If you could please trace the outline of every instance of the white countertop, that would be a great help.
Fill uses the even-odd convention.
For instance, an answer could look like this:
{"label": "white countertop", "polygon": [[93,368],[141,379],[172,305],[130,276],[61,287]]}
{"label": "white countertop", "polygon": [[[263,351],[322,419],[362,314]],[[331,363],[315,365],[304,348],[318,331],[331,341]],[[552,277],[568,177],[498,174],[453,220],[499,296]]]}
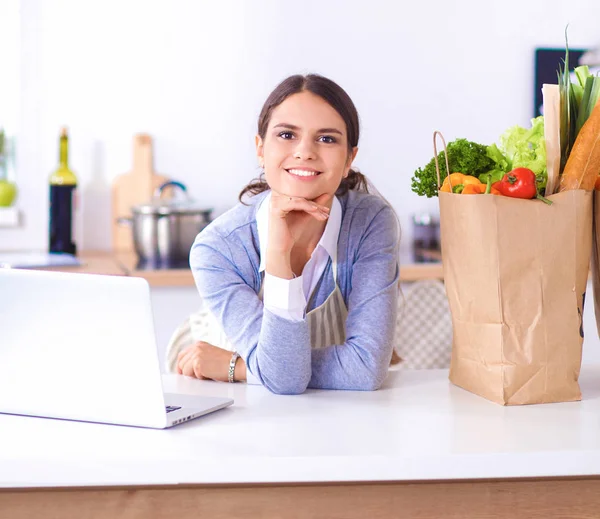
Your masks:
{"label": "white countertop", "polygon": [[234,397],[234,406],[164,431],[36,418],[0,415],[0,487],[21,487],[263,483],[416,480],[600,475],[600,366],[584,364],[580,381],[584,400],[580,402],[504,408],[449,384],[446,370],[391,372],[383,389],[376,392],[309,391],[300,396],[276,396],[261,387],[200,381],[173,375],[165,376],[165,390],[173,392]]}

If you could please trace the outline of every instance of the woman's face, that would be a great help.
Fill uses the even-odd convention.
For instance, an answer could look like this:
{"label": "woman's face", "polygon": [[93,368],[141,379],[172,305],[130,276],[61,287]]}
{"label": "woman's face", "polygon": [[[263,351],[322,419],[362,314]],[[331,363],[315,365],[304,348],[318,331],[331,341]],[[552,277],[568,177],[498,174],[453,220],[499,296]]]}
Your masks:
{"label": "woman's face", "polygon": [[265,171],[266,180],[272,190],[284,195],[304,198],[312,200],[325,193],[335,194],[343,178],[347,175],[358,148],[353,148],[352,153],[348,152],[347,134],[345,123],[336,110],[320,97],[307,91],[290,96],[273,110],[264,139],[256,137],[257,156]]}

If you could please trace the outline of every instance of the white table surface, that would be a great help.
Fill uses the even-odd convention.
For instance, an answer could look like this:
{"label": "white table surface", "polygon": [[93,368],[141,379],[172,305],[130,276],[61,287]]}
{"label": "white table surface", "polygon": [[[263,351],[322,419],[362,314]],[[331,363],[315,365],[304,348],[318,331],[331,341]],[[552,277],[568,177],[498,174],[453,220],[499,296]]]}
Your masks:
{"label": "white table surface", "polygon": [[0,487],[204,484],[429,480],[594,475],[600,475],[600,365],[583,365],[580,381],[583,393],[582,402],[513,407],[501,407],[449,384],[446,370],[391,372],[383,389],[376,392],[309,391],[300,396],[276,396],[261,387],[200,381],[173,375],[164,376],[167,392],[232,396],[235,400],[234,406],[164,431],[26,417],[0,415]]}

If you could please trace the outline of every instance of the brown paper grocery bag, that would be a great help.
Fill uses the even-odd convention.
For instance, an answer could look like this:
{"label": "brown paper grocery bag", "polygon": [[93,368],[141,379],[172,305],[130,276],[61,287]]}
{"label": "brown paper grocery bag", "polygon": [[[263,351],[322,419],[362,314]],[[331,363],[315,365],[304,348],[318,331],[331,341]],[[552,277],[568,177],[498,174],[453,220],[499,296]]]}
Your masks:
{"label": "brown paper grocery bag", "polygon": [[578,382],[581,363],[583,337],[582,316],[592,243],[592,192],[574,190],[551,195],[552,206],[537,200],[525,200],[493,195],[463,195],[439,192],[441,245],[445,285],[452,317],[453,333],[450,379],[454,384],[497,403],[510,405],[573,401],[582,399]]}
{"label": "brown paper grocery bag", "polygon": [[551,195],[552,207],[540,201],[521,200],[498,196],[464,196],[440,192],[440,216],[442,255],[445,284],[452,316],[453,334],[450,380],[457,385],[500,404],[525,404],[579,400],[581,395],[578,383],[583,342],[582,316],[591,249],[592,193],[580,189]]}

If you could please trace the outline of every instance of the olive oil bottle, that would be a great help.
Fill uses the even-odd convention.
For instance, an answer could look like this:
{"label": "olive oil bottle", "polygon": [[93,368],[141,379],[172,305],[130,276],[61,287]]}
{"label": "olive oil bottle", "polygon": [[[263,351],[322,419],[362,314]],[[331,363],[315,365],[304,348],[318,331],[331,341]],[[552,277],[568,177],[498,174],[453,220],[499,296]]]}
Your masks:
{"label": "olive oil bottle", "polygon": [[74,210],[77,182],[75,174],[68,167],[68,133],[66,128],[62,128],[59,149],[59,166],[51,175],[49,180],[50,188],[49,242],[49,252],[55,252],[76,254],[76,245],[74,241]]}

